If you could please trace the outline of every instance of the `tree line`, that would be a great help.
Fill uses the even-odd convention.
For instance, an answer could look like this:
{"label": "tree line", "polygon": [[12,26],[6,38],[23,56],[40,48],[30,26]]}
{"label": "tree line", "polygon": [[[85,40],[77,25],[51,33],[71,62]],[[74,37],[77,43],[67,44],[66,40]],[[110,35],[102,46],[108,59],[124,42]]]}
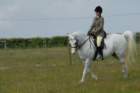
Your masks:
{"label": "tree line", "polygon": [[[0,39],[0,48],[40,48],[55,47],[66,47],[68,43],[67,37],[65,36],[54,36],[56,37],[44,38],[38,38],[40,37],[32,38],[28,38],[26,39],[24,38],[25,39],[21,38],[6,39]],[[140,43],[140,33],[137,33],[136,36],[136,42],[139,43]]]}
{"label": "tree line", "polygon": [[21,38],[7,39],[0,39],[0,48],[39,48],[54,47],[63,47],[67,46],[67,37],[65,36],[54,36],[56,37],[48,38],[39,38],[41,37],[33,38],[28,38],[26,39],[24,38],[25,39]]}

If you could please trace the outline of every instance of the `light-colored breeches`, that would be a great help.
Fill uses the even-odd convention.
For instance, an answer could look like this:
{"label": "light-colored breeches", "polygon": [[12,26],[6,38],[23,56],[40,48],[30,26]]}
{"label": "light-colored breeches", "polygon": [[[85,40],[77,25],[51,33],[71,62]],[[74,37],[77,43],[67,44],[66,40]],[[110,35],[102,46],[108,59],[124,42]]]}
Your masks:
{"label": "light-colored breeches", "polygon": [[97,35],[97,42],[96,40],[97,44],[97,47],[100,47],[101,45],[101,44],[103,37],[99,35],[98,37]]}

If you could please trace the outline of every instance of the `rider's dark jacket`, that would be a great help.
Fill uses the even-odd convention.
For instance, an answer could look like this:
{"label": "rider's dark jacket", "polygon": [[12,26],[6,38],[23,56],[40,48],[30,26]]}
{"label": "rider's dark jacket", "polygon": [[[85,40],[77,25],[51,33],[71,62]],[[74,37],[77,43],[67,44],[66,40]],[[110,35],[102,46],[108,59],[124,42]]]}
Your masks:
{"label": "rider's dark jacket", "polygon": [[101,17],[96,16],[94,19],[94,20],[89,31],[96,36],[100,35],[104,37],[104,19],[101,15]]}

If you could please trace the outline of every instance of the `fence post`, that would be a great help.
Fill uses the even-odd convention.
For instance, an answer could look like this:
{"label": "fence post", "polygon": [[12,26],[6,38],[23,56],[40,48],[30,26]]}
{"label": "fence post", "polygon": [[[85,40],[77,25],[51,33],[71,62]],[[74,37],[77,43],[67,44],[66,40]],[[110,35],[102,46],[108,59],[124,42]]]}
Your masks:
{"label": "fence post", "polygon": [[5,39],[4,43],[4,47],[6,50],[7,46],[7,41]]}
{"label": "fence post", "polygon": [[68,54],[69,65],[72,65],[72,61],[71,50],[70,46],[68,42],[69,42],[68,39],[68,37],[66,40],[67,42]]}
{"label": "fence post", "polygon": [[72,61],[71,50],[68,44],[68,48],[69,60],[69,64],[72,65]]}

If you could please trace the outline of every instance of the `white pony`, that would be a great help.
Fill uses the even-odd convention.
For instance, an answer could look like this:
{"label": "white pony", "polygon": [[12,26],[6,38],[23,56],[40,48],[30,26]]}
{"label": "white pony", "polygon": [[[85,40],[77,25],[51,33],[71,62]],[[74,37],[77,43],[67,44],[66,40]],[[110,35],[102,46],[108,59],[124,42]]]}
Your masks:
{"label": "white pony", "polygon": [[[134,38],[134,33],[131,32],[131,31],[127,31],[122,34],[108,34],[106,39],[104,40],[105,44],[106,47],[103,50],[104,57],[106,57],[114,54],[118,57],[119,61],[122,65],[122,70],[125,79],[128,75],[128,68],[127,63],[125,59],[126,59],[127,56],[128,58],[132,59],[127,61],[131,61],[133,58],[134,60],[133,55],[135,50],[135,46],[136,44]],[[82,83],[86,80],[85,79],[87,72],[91,72],[90,69],[91,64],[93,60],[94,55],[96,50],[96,48],[93,42],[94,40],[94,39],[84,34],[78,33],[79,32],[74,32],[70,34],[68,34],[69,43],[71,47],[71,53],[74,54],[75,54],[77,51],[84,64],[83,74],[81,79],[80,82],[81,83]],[[96,79],[97,81],[97,76],[95,74],[91,73],[92,78]],[[99,57],[98,55],[97,60]]]}

